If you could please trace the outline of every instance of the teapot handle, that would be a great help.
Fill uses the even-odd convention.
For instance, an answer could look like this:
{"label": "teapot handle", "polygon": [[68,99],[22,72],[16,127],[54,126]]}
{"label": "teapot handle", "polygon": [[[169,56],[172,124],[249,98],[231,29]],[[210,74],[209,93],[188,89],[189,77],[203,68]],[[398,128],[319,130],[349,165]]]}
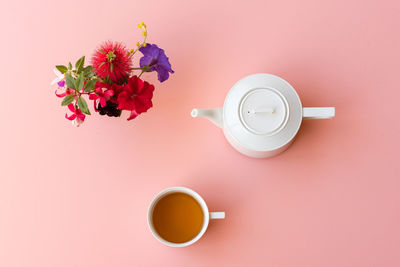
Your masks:
{"label": "teapot handle", "polygon": [[329,119],[334,117],[335,115],[335,107],[306,107],[304,108],[303,109],[303,119]]}

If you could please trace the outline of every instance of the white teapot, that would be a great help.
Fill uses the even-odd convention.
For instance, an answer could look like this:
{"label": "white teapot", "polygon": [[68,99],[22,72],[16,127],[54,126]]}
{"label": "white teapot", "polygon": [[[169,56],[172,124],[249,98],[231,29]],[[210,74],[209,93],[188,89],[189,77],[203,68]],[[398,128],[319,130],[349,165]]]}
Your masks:
{"label": "white teapot", "polygon": [[272,157],[286,150],[294,139],[301,125],[302,119],[323,119],[335,117],[335,107],[303,108],[299,96],[291,85],[281,78],[270,74],[253,74],[240,80],[232,87],[225,100],[223,108],[201,109],[193,109],[191,113],[192,117],[205,117],[221,128],[230,144],[238,151],[250,157],[261,158]]}

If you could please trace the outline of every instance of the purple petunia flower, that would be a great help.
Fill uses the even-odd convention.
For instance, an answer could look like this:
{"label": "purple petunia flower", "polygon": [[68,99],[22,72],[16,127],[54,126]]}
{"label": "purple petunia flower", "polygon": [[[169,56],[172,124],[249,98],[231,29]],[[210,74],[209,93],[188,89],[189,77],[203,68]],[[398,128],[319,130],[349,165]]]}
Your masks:
{"label": "purple petunia flower", "polygon": [[158,79],[161,83],[169,78],[169,73],[175,73],[172,69],[168,58],[165,54],[165,51],[154,44],[148,44],[145,46],[140,48],[139,51],[144,55],[140,60],[140,67],[142,68],[146,66],[149,67],[149,72],[156,71],[158,75]]}

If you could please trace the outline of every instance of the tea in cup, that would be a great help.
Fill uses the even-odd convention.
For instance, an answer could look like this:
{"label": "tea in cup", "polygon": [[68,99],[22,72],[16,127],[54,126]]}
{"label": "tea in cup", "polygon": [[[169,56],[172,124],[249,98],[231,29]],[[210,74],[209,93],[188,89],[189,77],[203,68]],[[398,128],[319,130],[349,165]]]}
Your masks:
{"label": "tea in cup", "polygon": [[225,212],[209,212],[206,204],[199,194],[188,188],[182,187],[173,187],[164,190],[158,194],[151,203],[148,212],[148,223],[151,231],[155,238],[164,244],[173,247],[184,247],[192,244],[199,240],[206,230],[210,219],[221,219],[225,218]]}

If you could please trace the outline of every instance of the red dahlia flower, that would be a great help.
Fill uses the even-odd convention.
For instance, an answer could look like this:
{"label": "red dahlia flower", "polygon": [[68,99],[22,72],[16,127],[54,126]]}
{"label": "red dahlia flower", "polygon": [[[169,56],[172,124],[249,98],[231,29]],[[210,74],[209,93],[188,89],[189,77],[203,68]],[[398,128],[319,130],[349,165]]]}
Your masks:
{"label": "red dahlia flower", "polygon": [[101,45],[99,49],[96,50],[92,58],[92,64],[94,70],[98,76],[104,79],[108,76],[110,80],[117,83],[121,83],[128,78],[131,71],[132,62],[127,49],[123,44],[116,42],[114,43],[109,41]]}
{"label": "red dahlia flower", "polygon": [[131,120],[135,118],[140,114],[146,111],[153,106],[152,101],[154,86],[145,81],[142,80],[136,76],[132,76],[128,81],[128,83],[124,85],[123,90],[118,96],[118,108],[122,110],[127,110],[131,111],[131,114],[127,120]]}

